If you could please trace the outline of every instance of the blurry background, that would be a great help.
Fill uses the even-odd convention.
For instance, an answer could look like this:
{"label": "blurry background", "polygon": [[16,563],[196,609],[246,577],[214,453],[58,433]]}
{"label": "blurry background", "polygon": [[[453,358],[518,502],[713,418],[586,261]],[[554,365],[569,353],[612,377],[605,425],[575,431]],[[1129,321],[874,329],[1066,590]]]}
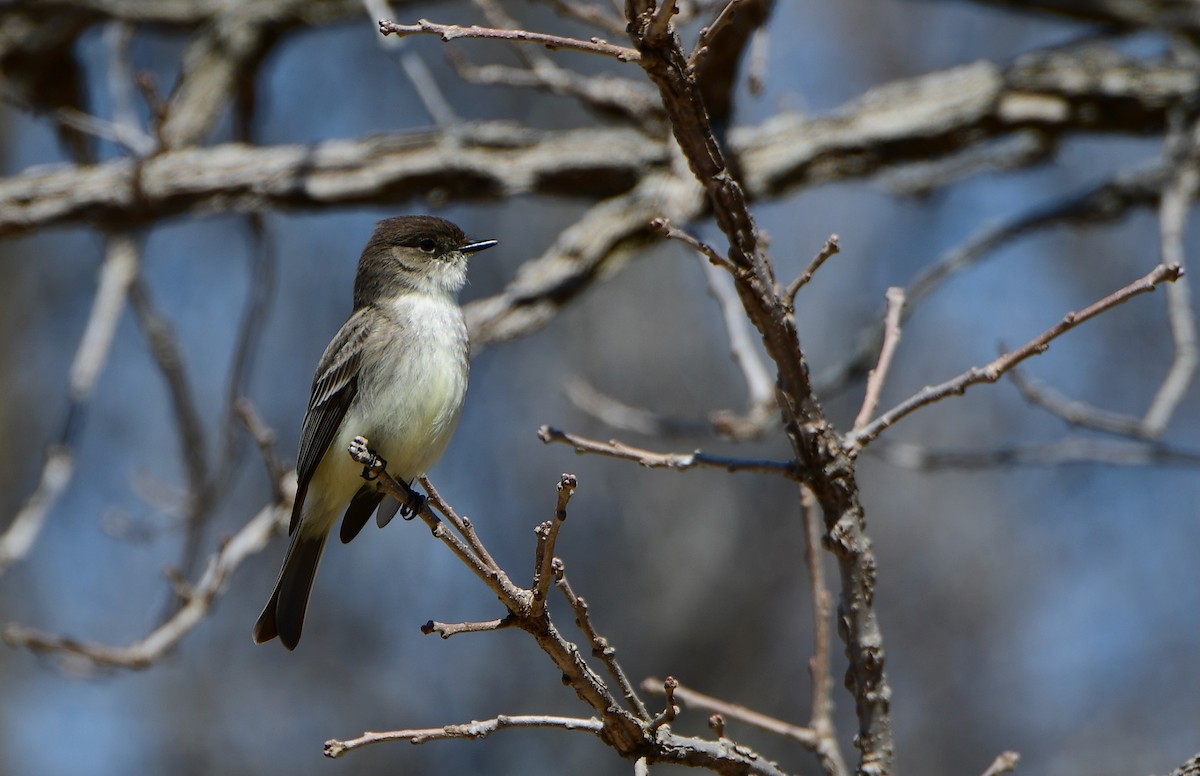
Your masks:
{"label": "blurry background", "polygon": [[[879,564],[878,608],[888,653],[900,768],[915,774],[980,773],[1002,749],[1019,750],[1031,774],[1167,772],[1200,748],[1199,456],[1200,394],[1193,383],[1163,436],[1130,466],[1063,458],[1026,466],[1018,455],[972,466],[910,468],[892,454],[864,456],[859,478]],[[539,424],[660,449],[786,459],[782,433],[739,445],[705,434],[653,438],[611,428],[567,399],[574,378],[632,406],[700,420],[715,409],[745,407],[744,385],[698,259],[675,243],[644,248],[530,335],[479,352],[459,433],[431,479],[519,580],[532,571],[535,524],[551,517],[559,472],[580,477],[557,553],[632,677],[673,674],[690,687],[800,723],[808,718],[809,599],[795,486],[768,475],[655,471],[538,442]],[[516,713],[588,714],[545,657],[521,632],[425,638],[421,623],[500,617],[494,597],[418,524],[398,522],[326,553],[300,649],[252,645],[249,632],[283,559],[282,537],[239,567],[209,617],[149,670],[96,669],[77,659],[0,647],[0,773],[630,773],[631,767],[590,736],[556,731],[507,731],[482,742],[380,745],[325,763],[321,743],[371,730],[431,726]],[[349,312],[354,265],[375,221],[392,213],[434,212],[502,245],[474,261],[464,302],[496,295],[596,202],[592,197],[529,195],[465,202],[452,195],[264,212],[258,220],[220,208],[159,219],[139,230],[143,284],[176,336],[213,472],[228,472],[207,520],[197,529],[188,577],[273,496],[257,447],[228,412],[241,321],[256,303],[261,329],[237,386],[277,435],[277,451],[290,467],[317,357]],[[29,552],[0,574],[0,620],[115,646],[141,639],[168,613],[173,593],[163,570],[185,563],[188,477],[170,394],[132,311],[125,309],[94,390],[73,417],[74,473]],[[753,206],[783,282],[796,276],[833,231],[843,246],[798,298],[800,332],[815,375],[841,364],[881,319],[885,288],[903,284],[983,229],[1164,159],[1164,128],[1147,125],[1142,132],[1063,132],[1056,151],[1013,172],[984,171],[915,195],[896,189],[896,178],[860,176],[764,198]],[[195,145],[300,143],[429,129],[435,122],[399,58],[416,53],[442,97],[463,121],[507,120],[549,130],[615,124],[544,90],[463,84],[434,36],[383,47],[372,16],[355,3],[316,3],[307,17],[262,0],[243,4],[294,18],[236,86],[253,113],[226,104]],[[755,126],[778,114],[824,115],[878,85],[985,59],[1006,67],[1025,51],[1071,44],[1105,26],[1102,18],[1061,19],[968,2],[779,2],[768,24],[761,95],[739,86],[731,126]],[[907,323],[883,407],[984,361],[1148,271],[1160,258],[1158,209],[1151,205],[1094,226],[1051,228],[1008,243],[922,301]],[[151,114],[132,84],[112,84],[113,61],[123,50],[167,98],[193,41],[215,24],[204,14],[172,21],[173,3],[8,3],[0,12],[5,78],[0,133],[4,175],[37,175],[37,165],[74,163],[73,142],[101,162],[129,154],[112,141],[62,140],[55,104],[112,120],[123,89],[142,122]],[[68,417],[70,368],[91,310],[106,246],[96,218],[40,228],[4,227],[0,251],[0,531],[25,504]],[[1025,372],[1072,397],[1135,416],[1146,409],[1174,357],[1162,290],[1129,303],[1059,340]],[[933,452],[1017,450],[1068,439],[1115,440],[1071,428],[1002,381],[918,412],[883,437]],[[733,723],[728,731],[795,772],[817,769],[800,746]],[[47,62],[20,56],[53,11],[80,28]],[[1128,56],[1161,63],[1181,40],[1153,28],[1109,41]],[[504,2],[526,29],[597,35],[540,3]],[[397,21],[482,22],[471,4],[426,2],[396,8]],[[839,428],[849,427],[862,399],[861,380],[822,397]],[[504,43],[460,40],[451,46],[473,62],[521,63]],[[637,67],[574,54],[563,65],[644,80]],[[839,729],[852,761],[853,698],[836,689]],[[689,712],[675,729],[703,733],[707,714]],[[719,232],[702,220],[690,228],[720,248]],[[834,645],[835,678],[845,670],[840,641]]]}

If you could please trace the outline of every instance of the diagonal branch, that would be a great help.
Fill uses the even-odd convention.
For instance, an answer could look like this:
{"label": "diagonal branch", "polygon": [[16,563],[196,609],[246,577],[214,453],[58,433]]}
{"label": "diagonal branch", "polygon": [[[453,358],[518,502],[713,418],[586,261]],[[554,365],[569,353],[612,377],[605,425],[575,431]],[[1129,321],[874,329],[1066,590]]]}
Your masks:
{"label": "diagonal branch", "polygon": [[1068,313],[1060,322],[1018,349],[1006,353],[983,367],[973,367],[955,378],[934,386],[927,387],[863,427],[847,434],[845,444],[848,451],[855,455],[894,423],[916,410],[952,395],[961,395],[968,387],[985,382],[993,383],[1024,360],[1045,352],[1054,339],[1084,322],[1138,295],[1152,291],[1162,282],[1172,282],[1182,276],[1182,269],[1177,265],[1160,265],[1144,277],[1077,312]]}

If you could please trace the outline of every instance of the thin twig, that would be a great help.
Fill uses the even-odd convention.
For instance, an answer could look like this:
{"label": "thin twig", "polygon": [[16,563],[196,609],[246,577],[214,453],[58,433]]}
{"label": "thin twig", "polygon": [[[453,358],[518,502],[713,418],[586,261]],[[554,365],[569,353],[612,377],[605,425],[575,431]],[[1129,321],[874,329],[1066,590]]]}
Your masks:
{"label": "thin twig", "polygon": [[1184,449],[1150,441],[1108,440],[1080,437],[1069,437],[1052,442],[1033,445],[980,450],[934,450],[916,444],[879,441],[870,449],[889,463],[905,468],[924,471],[950,469],[989,469],[1023,466],[1040,467],[1076,465],[1086,463],[1128,467],[1141,466],[1200,468],[1200,449]]}
{"label": "thin twig", "polygon": [[494,39],[542,44],[551,50],[564,49],[600,54],[613,57],[622,62],[637,62],[640,58],[639,52],[631,48],[612,44],[597,38],[588,41],[545,33],[483,27],[440,24],[423,19],[412,25],[404,25],[382,18],[378,23],[380,32],[384,35],[434,34],[447,42],[459,38]]}
{"label": "thin twig", "polygon": [[0,575],[15,562],[25,557],[34,544],[51,509],[70,483],[73,472],[73,454],[69,447],[54,445],[46,451],[37,486],[28,497],[11,522],[0,535]]}
{"label": "thin twig", "polygon": [[448,140],[453,140],[457,137],[456,128],[464,124],[437,84],[436,80],[420,55],[410,50],[399,55],[402,68],[417,92],[418,96],[435,124],[445,132]]}
{"label": "thin twig", "polygon": [[598,454],[636,462],[647,468],[664,468],[681,471],[699,467],[719,468],[730,472],[751,471],[782,475],[792,480],[799,477],[793,462],[761,459],[748,459],[711,455],[698,450],[688,454],[672,453],[659,453],[630,446],[614,440],[603,442],[589,439],[548,426],[542,426],[538,431],[539,439],[545,443],[559,442],[571,445],[578,454]]}
{"label": "thin twig", "polygon": [[211,481],[206,452],[207,447],[201,415],[193,397],[183,361],[183,350],[169,320],[159,311],[143,278],[139,277],[132,282],[129,295],[131,307],[147,339],[151,353],[166,383],[179,433],[180,455],[183,461],[188,483],[188,499],[185,522],[185,538],[180,566],[184,576],[190,576],[199,557],[204,525],[213,505],[216,492]]}
{"label": "thin twig", "polygon": [[[375,482],[378,488],[400,502],[411,510],[426,523],[434,535],[450,547],[452,551],[482,579],[490,583],[495,583],[495,570],[485,566],[472,550],[452,531],[447,529],[446,524],[435,514],[428,504],[414,503],[414,492],[405,484],[397,480],[383,468],[381,460],[371,452],[368,440],[360,436],[354,439],[348,450],[350,457],[370,470],[371,481]],[[368,472],[364,471],[364,479]]]}
{"label": "thin twig", "polygon": [[[1200,348],[1188,277],[1182,277],[1165,290],[1170,327],[1175,348],[1175,358],[1143,419],[1145,434],[1152,438],[1159,438],[1166,429],[1173,414],[1188,391],[1200,362]],[[1159,209],[1162,263],[1186,268],[1185,237],[1189,212],[1200,182],[1200,161],[1195,157],[1200,143],[1200,119],[1178,140],[1184,152],[1175,154],[1179,159],[1176,173],[1164,188]]]}
{"label": "thin twig", "polygon": [[809,282],[824,263],[831,257],[840,252],[840,242],[838,234],[831,234],[827,239],[820,250],[811,261],[803,273],[790,283],[782,297],[784,304],[790,308],[794,308],[795,298],[801,288]]}
{"label": "thin twig", "polygon": [[462,633],[473,633],[494,631],[510,627],[515,625],[515,619],[511,614],[504,617],[489,621],[475,622],[445,623],[432,620],[421,626],[422,633],[428,635],[437,633],[442,639],[447,639],[454,635]]}
{"label": "thin twig", "polygon": [[652,228],[663,233],[665,237],[679,241],[691,247],[706,256],[710,263],[716,266],[721,267],[729,271],[736,271],[728,258],[723,256],[710,246],[685,230],[675,226],[669,219],[662,217],[656,217],[649,223]]}
{"label": "thin twig", "polygon": [[473,524],[467,516],[460,516],[441,495],[426,476],[421,476],[420,481],[423,487],[429,495],[429,503],[444,515],[466,541],[471,550],[479,559],[484,567],[499,571],[499,565],[494,559],[475,533]]}
{"label": "thin twig", "polygon": [[647,708],[636,692],[626,673],[616,658],[616,648],[597,632],[592,622],[587,602],[580,596],[576,595],[566,576],[564,563],[557,557],[550,562],[554,583],[572,608],[576,618],[576,623],[587,639],[591,647],[593,656],[601,659],[631,709],[642,721],[651,719]]}
{"label": "thin twig", "polygon": [[868,375],[863,405],[853,424],[853,429],[859,429],[866,425],[878,407],[880,396],[888,374],[893,356],[901,337],[901,320],[905,299],[904,289],[897,287],[890,287],[886,294],[888,308],[885,321],[883,342],[877,365]]}
{"label": "thin twig", "polygon": [[755,338],[751,335],[751,329],[729,274],[718,270],[713,264],[703,263],[703,267],[709,292],[718,303],[724,323],[732,357],[742,374],[745,381],[749,398],[748,406],[774,405],[775,379],[765,362]]}
{"label": "thin twig", "polygon": [[679,685],[679,681],[672,676],[667,676],[661,684],[661,690],[666,702],[663,711],[656,715],[650,722],[648,729],[652,731],[656,730],[663,725],[673,722],[680,710],[675,701],[675,692]]}
{"label": "thin twig", "polygon": [[[677,684],[673,691],[674,698],[688,706],[707,711],[718,713],[727,719],[735,719],[773,733],[797,740],[810,749],[815,747],[816,737],[811,729],[789,723],[751,709],[742,705],[721,700],[689,688],[681,684]],[[641,682],[641,689],[646,692],[656,694],[665,694],[664,681],[653,677],[648,677]]]}
{"label": "thin twig", "polygon": [[437,740],[445,740],[459,738],[482,739],[499,730],[518,728],[543,728],[547,727],[598,734],[604,729],[601,720],[594,718],[575,718],[544,715],[522,715],[518,716],[502,715],[491,719],[461,724],[448,725],[438,728],[409,729],[384,732],[367,732],[358,738],[346,740],[331,739],[325,743],[324,753],[327,757],[336,758],[350,751],[372,744],[393,741],[407,741],[415,745]]}
{"label": "thin twig", "polygon": [[[275,449],[276,435],[273,429],[267,426],[251,400],[245,397],[240,397],[234,401],[233,410],[247,431],[256,442],[272,485],[276,488],[283,477],[285,469]],[[275,496],[278,501],[280,495],[277,490]]]}
{"label": "thin twig", "polygon": [[1025,374],[1022,369],[1014,368],[1007,374],[1025,400],[1057,416],[1070,425],[1131,437],[1148,438],[1142,418],[1097,407],[1085,402],[1071,398],[1049,386]]}
{"label": "thin twig", "polygon": [[535,566],[532,585],[533,595],[533,614],[540,615],[546,605],[550,586],[556,577],[552,569],[558,534],[566,518],[566,508],[577,487],[577,479],[573,474],[563,473],[557,488],[557,500],[554,519],[540,524],[535,530],[537,537],[535,556]]}
{"label": "thin twig", "polygon": [[867,426],[849,433],[844,440],[844,449],[855,455],[894,423],[916,410],[952,395],[962,394],[968,387],[985,382],[993,383],[1022,361],[1045,352],[1054,339],[1084,322],[1140,294],[1152,291],[1161,283],[1175,281],[1183,272],[1178,265],[1159,265],[1147,275],[1078,312],[1068,313],[1060,322],[1021,347],[1003,355],[983,367],[974,367],[954,378],[938,385],[928,387],[886,412]]}
{"label": "thin twig", "polygon": [[573,2],[569,0],[544,0],[547,2],[562,14],[570,16],[582,22],[598,27],[608,34],[619,36],[625,35],[625,20],[615,15],[606,12],[596,5],[585,2]]}
{"label": "thin twig", "polygon": [[846,776],[849,772],[839,745],[833,714],[833,685],[831,667],[831,598],[825,579],[821,541],[824,532],[819,505],[811,490],[802,484],[800,496],[806,535],[805,561],[808,572],[811,592],[814,652],[809,661],[809,671],[812,683],[811,692],[811,710],[809,728],[813,737],[811,748],[817,755],[827,776]]}

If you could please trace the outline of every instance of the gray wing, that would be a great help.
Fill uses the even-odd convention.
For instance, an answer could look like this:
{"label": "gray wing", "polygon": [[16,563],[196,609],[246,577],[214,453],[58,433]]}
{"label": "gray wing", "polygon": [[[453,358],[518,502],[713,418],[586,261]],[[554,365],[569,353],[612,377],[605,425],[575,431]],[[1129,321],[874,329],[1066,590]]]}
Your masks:
{"label": "gray wing", "polygon": [[368,307],[355,312],[341,328],[327,347],[320,360],[313,383],[310,401],[303,424],[296,469],[298,486],[289,528],[289,535],[295,532],[300,520],[301,510],[311,478],[335,436],[349,406],[357,393],[359,368],[373,310]]}

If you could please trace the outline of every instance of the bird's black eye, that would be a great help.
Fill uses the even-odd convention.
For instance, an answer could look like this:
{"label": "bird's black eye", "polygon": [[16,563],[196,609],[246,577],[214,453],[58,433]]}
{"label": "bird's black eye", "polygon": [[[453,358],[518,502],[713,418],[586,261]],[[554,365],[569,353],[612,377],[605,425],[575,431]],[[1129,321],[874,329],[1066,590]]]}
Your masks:
{"label": "bird's black eye", "polygon": [[418,244],[419,249],[427,253],[434,253],[436,249],[436,244],[434,240],[428,238],[420,240]]}

